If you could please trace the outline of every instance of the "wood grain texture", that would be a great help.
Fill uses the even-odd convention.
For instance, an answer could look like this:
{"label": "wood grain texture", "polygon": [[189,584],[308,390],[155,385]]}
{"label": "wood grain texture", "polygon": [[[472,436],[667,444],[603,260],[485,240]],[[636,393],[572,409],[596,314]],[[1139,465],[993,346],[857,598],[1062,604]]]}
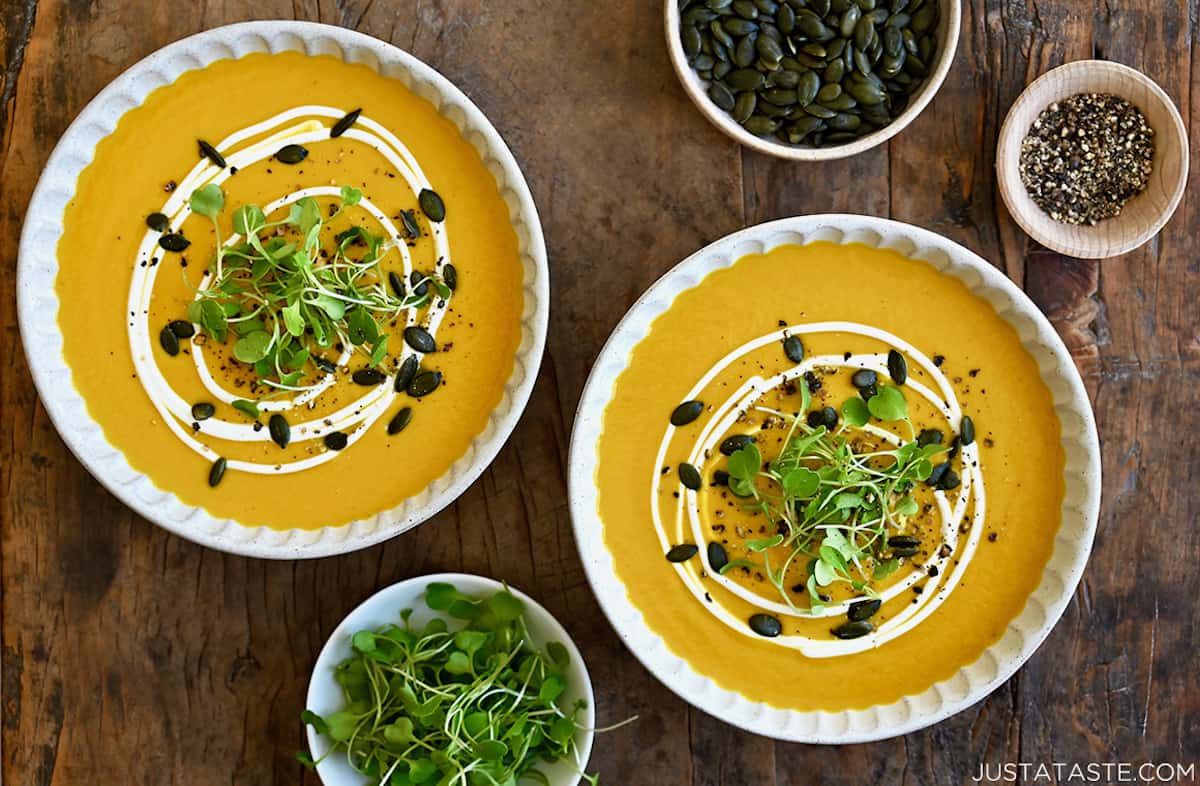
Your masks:
{"label": "wood grain texture", "polygon": [[[303,741],[298,717],[310,667],[325,637],[347,611],[378,588],[407,576],[454,568],[497,576],[535,595],[566,623],[585,653],[596,686],[601,724],[639,714],[638,723],[598,738],[591,765],[607,783],[660,786],[791,786],[795,784],[967,784],[983,762],[1195,761],[1200,758],[1200,692],[1193,677],[1200,597],[1200,502],[1194,467],[1200,466],[1200,267],[1190,246],[1200,224],[1189,193],[1171,225],[1145,249],[1104,262],[1072,260],[1031,246],[998,201],[992,164],[999,124],[1023,85],[1051,66],[1082,57],[1110,58],[1146,71],[1175,99],[1189,125],[1199,120],[1189,92],[1200,80],[1200,64],[1192,61],[1196,0],[976,0],[966,3],[958,59],[937,99],[915,123],[886,146],[849,160],[812,165],[783,163],[742,151],[706,123],[677,84],[663,45],[659,3],[640,0],[575,3],[547,0],[243,0],[166,4],[152,0],[3,0],[0,9],[0,688],[0,775],[11,784],[316,784],[291,757]],[[523,165],[543,217],[552,265],[553,304],[548,352],[528,412],[493,467],[449,510],[401,538],[356,554],[313,562],[273,563],[220,555],[168,535],[130,513],[91,479],[65,448],[36,399],[17,335],[14,295],[17,241],[26,204],[51,147],[84,103],[125,67],[177,37],[228,22],[269,17],[302,18],[353,27],[410,50],[460,85],[493,120]],[[588,370],[611,328],[643,289],[685,254],[747,222],[830,210],[884,215],[930,227],[984,255],[1029,292],[1060,330],[1081,367],[1095,403],[1107,471],[1096,551],[1074,603],[1031,662],[989,699],[937,727],[895,740],[840,749],[784,744],[742,733],[687,706],[648,675],[614,635],[587,587],[569,529],[564,463],[571,419]]]}

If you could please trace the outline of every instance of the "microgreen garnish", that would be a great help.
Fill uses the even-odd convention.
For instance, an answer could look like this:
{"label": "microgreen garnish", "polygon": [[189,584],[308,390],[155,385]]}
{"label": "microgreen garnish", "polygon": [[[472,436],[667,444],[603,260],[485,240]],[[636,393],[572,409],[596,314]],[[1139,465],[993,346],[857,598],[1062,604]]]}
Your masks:
{"label": "microgreen garnish", "polygon": [[[523,602],[505,589],[481,600],[467,596],[449,583],[430,583],[424,597],[429,608],[466,625],[451,631],[444,617],[435,617],[419,629],[410,622],[411,608],[400,613],[402,624],[354,633],[351,656],[336,667],[334,675],[346,699],[346,708],[323,717],[307,710],[300,719],[333,742],[330,752],[344,753],[351,767],[380,784],[423,784],[513,786],[525,775],[545,783],[537,764],[579,758],[575,742],[578,713],[587,706],[581,699],[563,707],[568,685],[569,652],[561,643],[551,642],[543,649],[533,645],[525,624]],[[297,755],[302,764],[316,765],[305,753]],[[599,779],[584,774],[584,779],[595,786]]]}
{"label": "microgreen garnish", "polygon": [[[915,437],[904,394],[898,386],[881,386],[867,399],[852,397],[843,402],[841,423],[834,429],[808,423],[805,413],[811,401],[807,386],[801,386],[802,404],[799,414],[793,415],[764,408],[758,408],[791,424],[779,455],[766,465],[756,444],[748,444],[729,455],[727,466],[729,490],[780,527],[776,535],[744,541],[747,550],[761,555],[762,564],[739,559],[728,562],[719,572],[747,566],[763,572],[785,601],[797,611],[786,577],[794,565],[806,565],[810,612],[819,614],[827,601],[822,589],[842,582],[868,598],[878,597],[870,582],[883,580],[896,571],[900,562],[890,552],[888,538],[904,531],[909,518],[919,513],[919,505],[910,493],[917,483],[928,479],[933,470],[932,458],[949,450],[937,443],[922,444]],[[910,440],[895,448],[858,450],[856,434],[873,418],[880,421],[905,423]],[[771,555],[780,546],[787,551],[781,565],[772,565]]]}
{"label": "microgreen garnish", "polygon": [[[329,373],[332,364],[319,353],[336,345],[355,348],[373,369],[388,359],[388,335],[382,327],[406,311],[426,307],[433,298],[426,285],[423,295],[412,291],[408,296],[388,290],[388,274],[379,265],[391,248],[385,239],[356,224],[333,236],[328,226],[346,209],[358,204],[363,194],[356,188],[342,186],[337,206],[328,213],[310,196],[292,204],[285,218],[271,222],[257,204],[240,205],[232,212],[231,223],[240,240],[233,244],[223,244],[220,217],[227,205],[221,187],[211,183],[196,190],[190,198],[191,211],[212,221],[218,244],[203,287],[188,308],[188,317],[217,342],[224,343],[232,332],[235,342],[231,351],[236,360],[253,366],[259,383],[279,390],[304,391],[317,384],[303,382],[310,372]],[[422,276],[420,280],[444,299],[450,292],[444,283]],[[258,413],[243,405],[241,410],[257,419]]]}

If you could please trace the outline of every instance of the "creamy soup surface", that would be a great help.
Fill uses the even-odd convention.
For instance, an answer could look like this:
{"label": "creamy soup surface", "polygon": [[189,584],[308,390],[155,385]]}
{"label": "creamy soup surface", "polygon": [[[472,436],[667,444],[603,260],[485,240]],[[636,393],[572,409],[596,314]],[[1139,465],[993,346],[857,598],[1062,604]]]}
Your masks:
{"label": "creamy soup surface", "polygon": [[[522,266],[507,206],[480,155],[429,102],[368,68],[329,57],[288,53],[224,60],[185,74],[124,115],[114,133],[100,143],[66,211],[57,282],[65,356],[89,411],[133,467],[186,502],[246,525],[310,529],[368,518],[418,494],[467,451],[503,395],[521,337]],[[244,279],[229,273],[239,241],[253,258],[238,210],[262,209],[264,251],[305,274],[263,273],[247,261]],[[233,275],[230,285],[209,298],[226,313],[200,320],[193,302],[220,274]],[[411,357],[426,388],[396,390],[395,375]],[[195,191],[223,198],[215,220],[191,210]],[[188,244],[179,251],[162,246],[164,235],[180,235]],[[414,346],[407,328],[418,328],[433,344]],[[425,189],[440,198],[444,219],[433,201],[418,200]],[[256,312],[254,297],[265,280],[264,309]],[[270,421],[275,414],[287,421],[286,436]],[[178,352],[163,333],[175,324]],[[218,244],[224,248],[220,272],[214,266]],[[221,161],[201,149],[200,140],[211,146]],[[220,337],[208,318],[228,327]]]}
{"label": "creamy soup surface", "polygon": [[832,711],[884,704],[921,692],[975,659],[1002,635],[1038,584],[1053,548],[1064,492],[1061,431],[1049,391],[1013,328],[956,279],[893,251],[820,242],[746,257],[677,296],[633,351],[604,415],[596,481],[605,540],[630,600],[672,651],[724,687],[782,708]]}

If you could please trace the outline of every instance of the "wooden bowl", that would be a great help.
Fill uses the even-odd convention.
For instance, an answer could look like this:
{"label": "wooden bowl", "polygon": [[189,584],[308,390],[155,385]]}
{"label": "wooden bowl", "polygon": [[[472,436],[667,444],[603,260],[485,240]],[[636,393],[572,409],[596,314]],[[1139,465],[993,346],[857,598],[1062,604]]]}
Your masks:
{"label": "wooden bowl", "polygon": [[928,105],[943,83],[955,56],[961,26],[962,0],[939,0],[940,14],[936,35],[940,45],[936,58],[925,81],[911,97],[908,107],[886,127],[845,144],[827,147],[816,147],[788,144],[775,139],[756,136],[745,129],[708,97],[707,84],[689,64],[680,36],[681,13],[679,0],[665,0],[664,15],[668,50],[676,73],[690,99],[710,122],[728,136],[743,145],[771,156],[798,161],[815,161],[839,159],[857,154],[882,144],[906,128]]}
{"label": "wooden bowl", "polygon": [[[1124,254],[1146,243],[1167,223],[1182,199],[1188,175],[1189,146],[1186,128],[1173,101],[1153,80],[1138,71],[1118,63],[1092,60],[1072,62],[1047,72],[1027,87],[1013,105],[1000,132],[996,158],[998,181],[1003,200],[1015,220],[1030,237],[1048,248],[1073,257],[1098,259]],[[1080,93],[1113,94],[1130,102],[1140,110],[1155,133],[1155,149],[1152,174],[1145,190],[1127,203],[1119,215],[1092,226],[1077,226],[1055,221],[1032,201],[1020,177],[1019,164],[1021,144],[1036,118],[1050,104]]]}

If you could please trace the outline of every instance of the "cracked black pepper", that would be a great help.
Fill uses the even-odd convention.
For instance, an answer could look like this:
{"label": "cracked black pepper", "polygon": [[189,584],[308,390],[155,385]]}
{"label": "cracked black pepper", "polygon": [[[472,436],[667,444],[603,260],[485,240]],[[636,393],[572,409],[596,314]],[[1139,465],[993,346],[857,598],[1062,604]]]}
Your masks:
{"label": "cracked black pepper", "polygon": [[1126,203],[1145,189],[1153,168],[1154,132],[1139,109],[1126,100],[1110,94],[1078,94],[1052,104],[1039,115],[1022,143],[1020,157],[1020,177],[1034,202],[1054,220],[1073,225],[1093,225],[1118,215]]}

